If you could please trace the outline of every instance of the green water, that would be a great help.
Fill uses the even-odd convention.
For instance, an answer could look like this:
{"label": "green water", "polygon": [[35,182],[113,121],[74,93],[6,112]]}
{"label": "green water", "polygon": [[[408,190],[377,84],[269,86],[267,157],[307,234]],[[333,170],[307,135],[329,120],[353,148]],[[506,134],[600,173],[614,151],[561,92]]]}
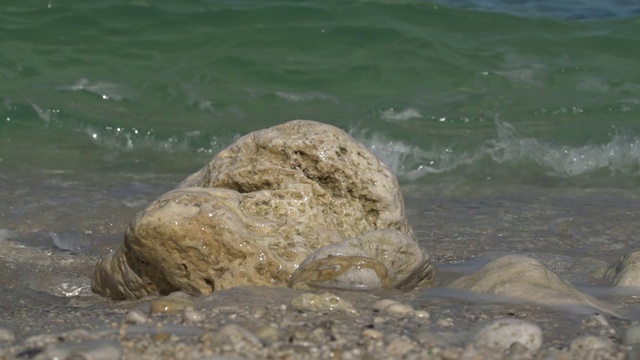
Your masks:
{"label": "green water", "polygon": [[186,176],[241,134],[300,117],[338,125],[372,148],[398,175],[403,183],[429,185],[452,179],[468,184],[522,184],[546,186],[635,187],[640,182],[640,31],[638,7],[582,1],[570,6],[525,2],[521,7],[501,1],[381,2],[349,1],[92,1],[9,1],[0,4],[0,172],[17,175],[42,170],[78,177],[111,173]]}

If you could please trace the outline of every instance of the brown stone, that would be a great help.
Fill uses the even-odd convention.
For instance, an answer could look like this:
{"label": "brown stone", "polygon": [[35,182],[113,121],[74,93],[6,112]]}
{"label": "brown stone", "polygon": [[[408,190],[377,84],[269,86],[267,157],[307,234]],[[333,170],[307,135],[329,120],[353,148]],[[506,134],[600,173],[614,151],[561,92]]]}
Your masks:
{"label": "brown stone", "polygon": [[92,284],[93,290],[115,299],[138,298],[153,294],[164,294],[179,290],[196,295],[242,285],[286,285],[293,271],[314,250],[379,229],[392,229],[416,243],[406,219],[403,201],[395,176],[370,152],[346,133],[332,126],[311,121],[297,120],[246,135],[215,156],[208,165],[182,182],[177,189],[166,193],[137,215],[125,233],[124,246],[97,263]]}

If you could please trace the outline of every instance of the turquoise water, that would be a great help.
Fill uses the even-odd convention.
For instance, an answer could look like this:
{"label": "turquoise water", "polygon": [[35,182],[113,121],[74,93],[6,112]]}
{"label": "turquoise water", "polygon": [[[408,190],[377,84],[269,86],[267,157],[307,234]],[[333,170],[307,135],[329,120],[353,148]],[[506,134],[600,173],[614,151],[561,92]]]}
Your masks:
{"label": "turquoise water", "polygon": [[394,170],[405,186],[430,187],[444,182],[466,188],[480,183],[484,186],[521,185],[547,187],[565,186],[631,188],[640,184],[640,7],[629,1],[492,1],[282,1],[276,2],[254,1],[29,1],[7,0],[0,7],[0,176],[15,182],[40,174],[63,174],[71,179],[99,179],[107,175],[156,177],[177,182],[203,165],[213,154],[243,134],[296,118],[319,120],[343,128],[371,148]]}

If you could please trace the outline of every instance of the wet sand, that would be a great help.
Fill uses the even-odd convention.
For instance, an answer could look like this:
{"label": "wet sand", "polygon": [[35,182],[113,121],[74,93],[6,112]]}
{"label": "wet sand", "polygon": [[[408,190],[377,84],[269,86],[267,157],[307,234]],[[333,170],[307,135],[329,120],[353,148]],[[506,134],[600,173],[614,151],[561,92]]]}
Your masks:
{"label": "wet sand", "polygon": [[[436,188],[404,188],[408,217],[417,237],[436,263],[436,288],[406,292],[390,291],[367,292],[324,290],[340,298],[338,308],[295,307],[295,300],[305,292],[281,288],[250,287],[226,290],[198,299],[177,293],[161,304],[157,298],[131,302],[113,302],[90,293],[89,280],[97,257],[122,243],[122,234],[131,216],[178,181],[174,178],[107,178],[82,182],[63,174],[48,174],[37,177],[3,175],[0,179],[0,269],[0,358],[40,358],[84,356],[88,358],[279,358],[449,358],[568,358],[591,353],[594,358],[624,358],[625,354],[635,354],[633,348],[622,343],[626,331],[637,323],[640,291],[616,291],[602,282],[603,271],[620,255],[639,248],[640,228],[636,219],[640,209],[640,193],[629,190],[517,187],[471,188],[467,194],[451,194]],[[555,308],[491,296],[454,291],[442,288],[457,277],[468,274],[504,252],[532,255],[590,294],[614,306],[622,316],[597,315],[594,309],[575,307]],[[478,328],[502,318],[520,319],[535,323],[542,329],[542,349],[532,354],[515,345],[505,351],[480,347],[472,339]],[[397,314],[375,308],[379,299],[391,299],[411,309]],[[578,346],[577,338],[593,335],[607,344]],[[341,308],[342,301],[352,304]]]}

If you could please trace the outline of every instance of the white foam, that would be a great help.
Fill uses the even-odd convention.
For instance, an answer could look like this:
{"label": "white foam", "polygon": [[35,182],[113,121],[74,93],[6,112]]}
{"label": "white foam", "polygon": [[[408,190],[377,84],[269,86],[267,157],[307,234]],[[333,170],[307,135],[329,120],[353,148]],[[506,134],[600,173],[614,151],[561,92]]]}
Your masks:
{"label": "white foam", "polygon": [[74,84],[60,87],[59,90],[76,92],[83,91],[99,95],[102,99],[120,101],[126,99],[131,99],[133,96],[133,92],[131,89],[124,85],[108,82],[101,81],[93,82],[85,78],[79,78]]}
{"label": "white foam", "polygon": [[604,170],[612,173],[636,176],[640,175],[640,139],[629,134],[617,134],[606,144],[591,144],[574,147],[563,145],[556,145],[534,138],[520,136],[512,125],[504,121],[496,120],[496,137],[487,141],[475,149],[457,149],[453,146],[445,147],[434,147],[428,150],[409,144],[400,140],[391,139],[384,135],[360,129],[352,129],[349,133],[369,148],[401,179],[411,181],[436,173],[452,172],[459,168],[469,166],[483,166],[488,159],[494,166],[537,163],[548,175],[560,177],[574,177]]}
{"label": "white foam", "polygon": [[381,119],[389,121],[404,121],[412,119],[419,119],[423,117],[421,113],[416,109],[411,107],[406,109],[399,111],[393,108],[382,111],[381,115]]}

